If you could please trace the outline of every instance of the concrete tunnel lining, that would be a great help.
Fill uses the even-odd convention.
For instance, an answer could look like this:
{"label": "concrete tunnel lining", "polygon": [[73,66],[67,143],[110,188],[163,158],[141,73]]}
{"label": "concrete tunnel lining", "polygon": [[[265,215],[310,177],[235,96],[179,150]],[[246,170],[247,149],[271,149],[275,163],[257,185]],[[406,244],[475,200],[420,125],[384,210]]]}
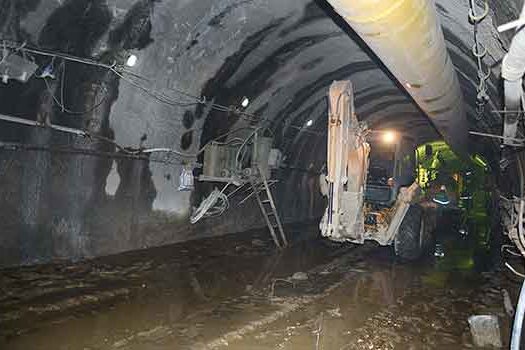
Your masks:
{"label": "concrete tunnel lining", "polygon": [[[499,300],[487,288],[507,288],[515,299],[514,287],[499,270],[486,272],[488,282],[479,282],[476,269],[486,263],[484,258],[462,257],[436,275],[425,266],[413,267],[384,264],[388,254],[366,245],[362,250],[315,240],[326,200],[319,192],[319,175],[326,163],[327,91],[334,80],[351,80],[354,89],[356,115],[373,130],[394,130],[421,145],[444,139],[470,143],[469,154],[488,163],[486,178],[478,183],[492,195],[523,196],[523,163],[520,149],[500,149],[499,140],[449,133],[434,122],[365,43],[325,0],[65,0],[3,0],[0,5],[0,45],[7,40],[16,53],[26,46],[49,54],[30,54],[38,68],[25,84],[13,79],[0,85],[0,114],[49,126],[33,128],[0,120],[0,290],[8,291],[0,300],[0,324],[28,326],[20,337],[9,328],[0,332],[0,348],[6,338],[13,339],[12,348],[27,346],[34,334],[49,343],[72,344],[77,340],[56,339],[44,319],[54,307],[58,311],[50,319],[73,310],[93,310],[94,320],[81,317],[64,326],[67,331],[78,330],[78,345],[103,345],[96,335],[84,335],[84,325],[107,316],[106,323],[136,315],[125,338],[109,336],[114,348],[175,338],[185,347],[186,335],[194,332],[181,315],[192,314],[190,307],[204,308],[202,323],[216,330],[230,321],[215,323],[215,298],[236,304],[245,292],[271,290],[270,304],[256,300],[263,321],[244,315],[248,321],[271,323],[283,315],[316,303],[321,297],[327,303],[338,303],[358,315],[340,286],[363,285],[383,293],[378,302],[391,305],[399,315],[410,316],[406,309],[395,309],[396,289],[406,289],[422,300],[426,293],[456,312],[458,325],[472,309],[456,311],[455,305],[465,298],[495,308]],[[193,174],[200,175],[203,157],[199,150],[211,140],[230,141],[250,135],[253,126],[265,126],[265,133],[283,153],[283,165],[272,173],[279,181],[272,186],[280,217],[298,241],[280,257],[270,251],[271,240],[256,202],[252,200],[191,226],[189,216],[217,184],[197,181],[194,191],[180,191],[182,170],[194,167]],[[500,136],[503,122],[499,110],[503,96],[500,78],[500,63],[513,36],[510,32],[499,34],[495,26],[514,20],[522,1],[488,0],[489,14],[478,28],[478,38],[488,50],[482,64],[490,73],[486,83],[489,98],[480,114],[477,109],[478,67],[472,52],[474,37],[468,18],[469,0],[432,0],[442,27],[452,70],[458,77],[468,129]],[[260,344],[247,336],[252,323],[228,333],[198,340],[210,347],[240,338],[240,349]],[[148,305],[141,311],[117,307],[106,314],[99,308],[125,297],[135,302],[137,294]],[[384,310],[372,317],[373,331],[365,326],[351,332],[383,334],[390,316]],[[453,296],[439,294],[442,275],[466,276],[469,286],[450,277]],[[88,131],[92,138],[53,131],[50,124]],[[137,58],[137,63],[117,75],[111,70],[132,54]],[[446,323],[435,304],[413,304],[418,311],[428,307],[436,321]],[[60,59],[60,53],[105,64],[101,66]],[[442,346],[460,333],[429,339]],[[414,272],[427,276],[416,289],[412,288]],[[170,149],[170,153],[133,153],[141,149]],[[169,320],[160,326],[150,318],[153,313]],[[490,224],[500,214],[490,201]],[[189,302],[184,307],[170,300],[171,294]],[[304,270],[309,278],[300,282],[291,277]],[[460,341],[471,346],[471,341],[464,328]],[[324,315],[338,319],[340,311],[330,309]],[[287,293],[305,293],[291,303]],[[173,321],[181,322],[181,333],[170,328]],[[461,163],[448,152],[447,164]],[[101,334],[114,328],[93,326]],[[307,327],[320,327],[319,317]],[[281,304],[272,299],[274,294],[286,301]],[[36,325],[23,325],[33,316]],[[114,325],[118,337],[125,331]],[[504,241],[489,241],[491,247]],[[55,79],[38,76],[54,74]],[[348,272],[343,264],[354,266]],[[48,333],[40,334],[42,324]]]}
{"label": "concrete tunnel lining", "polygon": [[[327,14],[327,5],[321,2],[236,1],[185,3],[178,1],[118,1],[111,5],[93,0],[88,12],[84,12],[84,31],[67,31],[86,5],[73,0],[61,6],[55,1],[42,1],[16,6],[13,13],[4,12],[6,38],[18,41],[24,39],[45,49],[62,51],[86,57],[98,57],[106,50],[128,49],[137,54],[140,63],[132,70],[155,81],[151,87],[161,89],[172,86],[227,106],[236,105],[247,94],[251,101],[246,111],[264,116],[275,130],[281,129],[281,125],[300,125],[308,116],[308,105],[314,101],[321,103],[331,80],[351,78],[356,88],[357,108],[360,117],[377,125],[390,118],[401,119],[398,125],[420,137],[422,142],[434,139],[439,136],[407,95],[395,87],[388,75]],[[143,135],[147,135],[147,144],[179,148],[183,135],[191,145],[186,151],[190,153],[221,132],[242,125],[243,121],[216,111],[208,111],[200,105],[195,108],[162,105],[142,94],[125,82],[116,82],[99,71],[95,83],[104,82],[115,95],[116,101],[97,117],[104,131],[122,145],[137,145]],[[141,171],[152,174],[146,189],[135,189],[129,194],[145,200],[152,213],[166,213],[178,225],[190,206],[190,197],[176,191],[177,167],[150,163]],[[56,241],[61,239],[56,227],[78,227],[78,236],[69,243],[72,256],[92,256],[182,240],[193,236],[176,237],[182,232],[135,243],[142,218],[126,229],[133,232],[124,245],[114,250],[104,243],[104,236],[90,238],[91,232],[83,232],[82,212],[93,204],[86,204],[69,215],[76,217],[72,222],[55,214],[51,236]],[[466,29],[469,25],[463,13],[468,3],[455,6],[446,2],[437,2],[439,16],[446,27],[445,36],[456,69],[476,82],[473,58],[468,55],[472,39]],[[94,162],[89,167],[80,159],[76,170],[67,165],[69,175],[78,179],[65,181],[84,190],[71,190],[70,198],[79,198],[81,193],[90,193],[88,202],[100,201],[111,164]],[[13,103],[1,105],[4,112],[33,119],[38,109],[33,101],[44,86],[36,79],[25,86],[2,87],[0,94]],[[493,37],[495,20],[508,19],[510,13],[503,3],[495,1],[491,9],[491,22],[483,23],[483,40],[495,62],[500,58],[506,38]],[[10,223],[15,226],[27,225],[32,232],[49,210],[45,197],[39,197],[37,208],[31,200],[20,216],[28,223]],[[50,135],[46,141],[39,141],[38,132],[8,126],[3,132],[5,138],[16,138],[37,142],[64,143],[63,139]],[[298,146],[289,147],[289,159],[298,155],[303,169],[312,163],[321,168],[323,152],[301,153],[306,143]],[[497,115],[487,112],[479,123],[471,116],[471,129],[494,132],[500,122]],[[66,84],[75,84],[92,72],[72,64]],[[66,125],[77,126],[84,124],[80,118],[73,118],[55,109],[53,118]],[[33,261],[45,261],[57,254],[53,245],[39,248]],[[493,158],[495,148],[488,142],[475,142],[478,152]],[[67,91],[65,99],[75,107],[82,107],[86,98]],[[9,264],[27,261],[9,248],[3,255]],[[22,175],[21,187],[39,186],[50,179],[31,180]],[[473,86],[461,84],[467,103],[472,106]],[[80,47],[67,44],[87,34],[90,39]],[[311,116],[315,120],[323,115],[322,108],[317,108]],[[495,106],[500,96],[492,89],[491,97]],[[402,115],[410,115],[414,122],[404,123]],[[290,128],[285,128],[280,142],[284,143]],[[10,210],[21,211],[10,203],[5,203]],[[7,246],[19,245],[15,237]],[[44,158],[36,157],[37,162],[50,162]],[[145,222],[152,220],[152,214],[147,214]],[[24,99],[12,98],[21,92]],[[48,171],[60,166],[53,164]]]}

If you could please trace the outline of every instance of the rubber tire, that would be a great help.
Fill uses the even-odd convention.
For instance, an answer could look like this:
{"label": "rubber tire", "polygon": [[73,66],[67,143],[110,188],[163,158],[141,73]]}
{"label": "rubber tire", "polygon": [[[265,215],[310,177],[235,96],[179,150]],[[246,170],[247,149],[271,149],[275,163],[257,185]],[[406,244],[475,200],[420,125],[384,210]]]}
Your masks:
{"label": "rubber tire", "polygon": [[425,237],[423,237],[422,232],[425,228],[423,208],[419,205],[415,204],[410,206],[405,217],[402,222],[396,235],[394,241],[394,249],[397,256],[404,260],[411,261],[416,260],[421,257],[424,249],[424,245],[422,241]]}

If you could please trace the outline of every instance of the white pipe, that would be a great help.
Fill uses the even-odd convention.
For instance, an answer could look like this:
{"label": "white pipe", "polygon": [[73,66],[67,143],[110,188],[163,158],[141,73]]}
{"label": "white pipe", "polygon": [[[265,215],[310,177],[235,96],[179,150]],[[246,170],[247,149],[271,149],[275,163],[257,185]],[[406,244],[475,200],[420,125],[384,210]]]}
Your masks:
{"label": "white pipe", "polygon": [[520,350],[522,327],[524,319],[525,309],[525,281],[524,281],[521,288],[520,295],[518,300],[512,332],[511,343],[510,350]]}
{"label": "white pipe", "polygon": [[497,31],[500,33],[513,29],[518,28],[525,25],[525,18],[520,18],[520,19],[501,25],[497,27]]}
{"label": "white pipe", "polygon": [[[516,111],[521,110],[521,101],[523,93],[522,84],[525,71],[525,31],[521,27],[513,38],[508,52],[503,59],[501,76],[504,80],[504,96],[505,110]],[[505,113],[503,136],[505,137],[504,144],[509,145],[514,145],[512,138],[516,138],[519,119],[519,113]],[[525,19],[525,3],[520,16],[520,20]]]}
{"label": "white pipe", "polygon": [[57,131],[72,134],[83,137],[87,137],[90,135],[85,131],[81,130],[58,125],[54,124],[47,124],[45,125],[35,121],[22,118],[4,115],[0,113],[0,120],[9,122],[36,127],[40,127],[44,128],[47,127]]}

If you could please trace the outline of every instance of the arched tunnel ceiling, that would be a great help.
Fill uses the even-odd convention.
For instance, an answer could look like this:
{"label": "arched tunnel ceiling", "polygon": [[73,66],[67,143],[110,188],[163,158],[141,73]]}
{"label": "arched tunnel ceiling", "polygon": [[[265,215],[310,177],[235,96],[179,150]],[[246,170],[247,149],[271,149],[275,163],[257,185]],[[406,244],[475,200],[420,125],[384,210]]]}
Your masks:
{"label": "arched tunnel ceiling", "polygon": [[[57,49],[96,58],[116,42],[138,56],[139,60],[133,71],[155,82],[149,87],[168,92],[173,99],[185,99],[168,88],[176,88],[226,106],[238,106],[245,95],[251,100],[247,112],[256,114],[270,126],[294,163],[322,159],[324,152],[323,142],[316,140],[317,149],[312,153],[310,138],[321,139],[326,125],[326,94],[332,80],[351,79],[355,89],[355,103],[359,119],[367,122],[371,128],[394,128],[412,135],[422,142],[440,137],[428,119],[370,55],[323,0],[90,0],[25,0],[16,3],[11,12],[4,10],[0,17],[5,19],[4,32],[10,39],[23,40],[42,48]],[[476,114],[477,67],[472,53],[473,31],[467,15],[469,7],[467,0],[439,0],[436,4],[451,57],[459,77],[471,129],[500,133],[502,119],[490,110],[500,109],[499,65],[510,37],[499,37],[495,29],[496,24],[514,19],[521,7],[516,1],[491,0],[489,16],[480,24],[480,40],[489,52],[484,62],[491,70],[488,89],[491,98],[482,115]],[[182,135],[192,131],[192,145],[187,151],[197,150],[203,142],[229,129],[241,126],[247,122],[224,112],[211,111],[205,107],[180,107],[161,104],[121,80],[118,98],[112,109],[110,120],[117,142],[127,145],[137,145],[142,135],[147,134],[149,144],[179,148]],[[485,139],[474,144],[479,152],[490,153],[496,143]],[[310,119],[315,121],[313,128],[318,134],[303,132],[298,135],[297,129]],[[73,46],[91,39],[96,42],[95,48]],[[84,30],[76,29],[80,24]]]}

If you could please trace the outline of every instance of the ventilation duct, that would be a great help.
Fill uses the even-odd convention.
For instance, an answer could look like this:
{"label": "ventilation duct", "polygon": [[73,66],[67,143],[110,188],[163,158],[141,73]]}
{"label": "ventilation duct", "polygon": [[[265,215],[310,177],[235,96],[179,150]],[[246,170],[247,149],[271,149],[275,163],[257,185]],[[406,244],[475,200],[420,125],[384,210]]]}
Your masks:
{"label": "ventilation duct", "polygon": [[443,34],[433,2],[429,0],[399,0],[395,1],[377,0],[328,0],[335,10],[357,33],[405,88],[419,106],[428,116],[449,145],[459,154],[466,154],[468,136],[467,125],[462,96],[457,76],[447,51]]}

